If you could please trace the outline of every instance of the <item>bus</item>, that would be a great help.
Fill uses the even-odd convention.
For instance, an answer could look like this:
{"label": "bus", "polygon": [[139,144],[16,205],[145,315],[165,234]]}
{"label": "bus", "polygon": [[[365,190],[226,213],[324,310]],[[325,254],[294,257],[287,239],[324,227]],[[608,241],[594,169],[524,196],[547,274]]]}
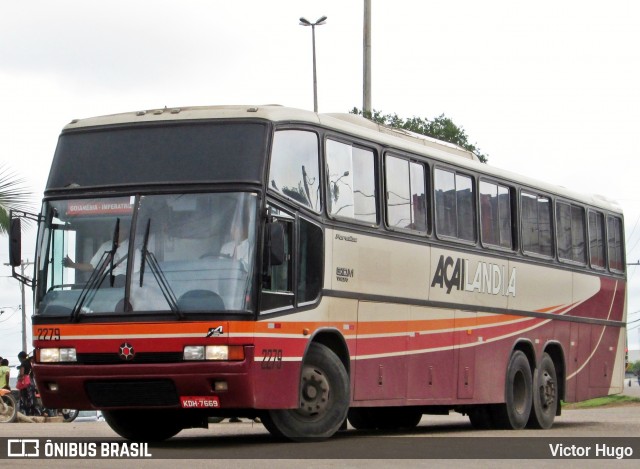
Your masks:
{"label": "bus", "polygon": [[132,440],[164,440],[186,428],[206,427],[209,417],[258,417],[271,434],[295,441],[327,439],[349,422],[356,430],[414,428],[425,414],[463,413],[475,428],[550,428],[561,413],[560,401],[572,402],[622,392],[626,333],[626,292],[623,215],[618,205],[604,197],[582,194],[494,168],[455,145],[382,126],[351,114],[319,114],[277,105],[167,108],[75,120],[65,126],[58,140],[39,215],[13,212],[9,251],[14,271],[21,261],[21,218],[30,218],[39,224],[33,278],[21,278],[33,288],[34,373],[45,406],[101,411],[115,433]]}

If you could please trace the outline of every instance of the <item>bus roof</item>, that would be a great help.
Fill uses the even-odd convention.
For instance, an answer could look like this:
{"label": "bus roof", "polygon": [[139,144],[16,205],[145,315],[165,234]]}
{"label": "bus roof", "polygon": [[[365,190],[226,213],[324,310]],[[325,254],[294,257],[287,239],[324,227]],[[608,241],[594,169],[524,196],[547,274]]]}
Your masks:
{"label": "bus roof", "polygon": [[473,153],[456,145],[401,129],[395,129],[375,123],[357,115],[336,113],[319,114],[314,112],[276,105],[226,105],[216,106],[177,107],[138,111],[80,119],[75,119],[65,126],[63,131],[100,126],[120,125],[124,124],[217,119],[260,119],[275,122],[307,123],[317,125],[376,142],[384,146],[427,156],[435,160],[454,165],[525,186],[615,212],[621,212],[620,206],[613,200],[600,195],[579,193],[568,189],[497,168],[480,162]]}

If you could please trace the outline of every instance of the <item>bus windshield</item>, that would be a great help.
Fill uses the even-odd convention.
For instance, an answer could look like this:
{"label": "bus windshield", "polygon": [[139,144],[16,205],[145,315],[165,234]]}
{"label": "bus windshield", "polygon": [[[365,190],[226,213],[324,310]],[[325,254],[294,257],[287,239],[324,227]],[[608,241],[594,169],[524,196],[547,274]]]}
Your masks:
{"label": "bus windshield", "polygon": [[120,197],[48,201],[44,203],[42,225],[40,231],[38,275],[39,279],[37,315],[70,315],[74,320],[85,314],[150,313],[171,311],[181,316],[186,313],[247,312],[252,309],[250,289],[253,269],[257,195],[245,193],[199,193],[195,194],[132,195]]}

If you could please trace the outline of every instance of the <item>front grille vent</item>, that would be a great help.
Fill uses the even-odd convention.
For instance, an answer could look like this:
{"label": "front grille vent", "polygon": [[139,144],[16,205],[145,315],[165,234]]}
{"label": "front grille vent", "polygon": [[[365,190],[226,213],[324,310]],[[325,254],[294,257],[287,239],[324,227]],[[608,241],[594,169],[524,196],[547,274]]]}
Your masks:
{"label": "front grille vent", "polygon": [[140,353],[136,353],[131,360],[125,361],[120,357],[118,353],[81,353],[77,355],[77,363],[84,364],[110,364],[133,363],[177,363],[183,361],[183,354],[180,352],[144,352]]}
{"label": "front grille vent", "polygon": [[170,380],[113,380],[111,381],[90,381],[86,383],[86,390],[90,400],[93,405],[99,408],[120,407],[144,407],[167,406],[175,406],[179,404],[179,400],[174,383]]}

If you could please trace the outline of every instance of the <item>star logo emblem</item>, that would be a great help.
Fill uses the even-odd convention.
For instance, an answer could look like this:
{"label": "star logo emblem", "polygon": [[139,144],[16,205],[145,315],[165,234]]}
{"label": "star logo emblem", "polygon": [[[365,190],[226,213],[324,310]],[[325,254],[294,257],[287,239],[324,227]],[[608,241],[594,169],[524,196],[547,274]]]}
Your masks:
{"label": "star logo emblem", "polygon": [[126,342],[120,346],[119,351],[119,355],[122,360],[126,361],[130,361],[134,358],[135,354],[135,352],[133,346]]}

